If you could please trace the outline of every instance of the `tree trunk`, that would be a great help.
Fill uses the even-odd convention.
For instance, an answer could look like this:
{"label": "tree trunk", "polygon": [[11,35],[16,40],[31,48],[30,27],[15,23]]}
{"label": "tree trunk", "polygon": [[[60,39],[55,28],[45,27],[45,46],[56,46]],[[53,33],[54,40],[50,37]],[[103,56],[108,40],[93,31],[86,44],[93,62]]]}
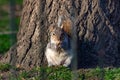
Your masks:
{"label": "tree trunk", "polygon": [[77,43],[78,67],[94,67],[99,65],[106,66],[120,66],[120,32],[119,34],[120,28],[120,15],[119,17],[120,11],[120,1],[118,0],[106,0],[108,1],[100,0],[24,0],[23,7],[23,9],[21,19],[19,30],[17,37],[17,43],[10,49],[5,57],[4,56],[3,62],[8,62],[14,65],[18,65],[24,68],[31,68],[35,66],[47,65],[46,64],[46,59],[44,55],[45,48],[49,38],[48,33],[48,28],[50,24],[57,23],[59,13],[60,14],[62,14],[66,16],[70,16],[74,18],[74,27],[76,27],[77,37]]}

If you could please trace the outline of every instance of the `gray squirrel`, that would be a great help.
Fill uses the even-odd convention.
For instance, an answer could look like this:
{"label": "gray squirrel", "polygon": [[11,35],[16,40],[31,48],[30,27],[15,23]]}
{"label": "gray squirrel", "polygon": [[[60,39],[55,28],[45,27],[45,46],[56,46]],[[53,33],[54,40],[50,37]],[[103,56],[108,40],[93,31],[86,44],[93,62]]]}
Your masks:
{"label": "gray squirrel", "polygon": [[57,66],[61,65],[67,67],[70,65],[73,57],[73,53],[71,51],[71,36],[70,38],[71,32],[70,33],[71,27],[71,21],[69,19],[65,20],[64,21],[62,16],[59,16],[58,23],[57,25],[53,25],[49,27],[50,29],[49,28],[50,34],[50,40],[47,45],[45,53],[46,59],[47,57],[48,66]]}

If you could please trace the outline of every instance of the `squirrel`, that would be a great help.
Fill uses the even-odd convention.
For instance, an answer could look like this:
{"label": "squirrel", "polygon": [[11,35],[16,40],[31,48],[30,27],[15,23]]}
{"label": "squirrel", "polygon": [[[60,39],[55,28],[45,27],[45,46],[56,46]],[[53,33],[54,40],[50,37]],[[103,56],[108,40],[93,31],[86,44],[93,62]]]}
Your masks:
{"label": "squirrel", "polygon": [[47,45],[45,53],[46,59],[47,57],[48,66],[57,66],[61,65],[66,67],[70,66],[73,56],[73,53],[71,51],[71,21],[69,19],[65,20],[63,20],[63,16],[59,16],[58,23],[58,24],[53,25],[49,27],[50,35],[50,40]]}

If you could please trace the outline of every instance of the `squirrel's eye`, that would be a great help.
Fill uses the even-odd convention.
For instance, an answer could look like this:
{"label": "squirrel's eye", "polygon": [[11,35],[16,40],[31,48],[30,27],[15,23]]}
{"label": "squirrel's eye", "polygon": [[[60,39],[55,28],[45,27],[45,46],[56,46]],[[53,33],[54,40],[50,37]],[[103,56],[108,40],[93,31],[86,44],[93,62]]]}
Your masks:
{"label": "squirrel's eye", "polygon": [[52,35],[55,35],[55,33],[52,33]]}

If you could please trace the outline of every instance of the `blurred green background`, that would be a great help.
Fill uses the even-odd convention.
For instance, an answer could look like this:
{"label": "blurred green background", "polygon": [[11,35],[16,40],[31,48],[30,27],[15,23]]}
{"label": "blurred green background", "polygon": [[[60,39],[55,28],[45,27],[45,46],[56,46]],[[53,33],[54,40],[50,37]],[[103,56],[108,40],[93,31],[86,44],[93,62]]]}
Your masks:
{"label": "blurred green background", "polygon": [[[16,40],[16,34],[18,30],[20,19],[22,7],[22,4],[23,0],[0,0],[0,55],[3,54],[8,51],[10,47],[14,44]],[[10,1],[14,1],[14,5],[15,3],[14,7],[14,11],[15,15],[14,18],[14,22],[13,21],[12,23],[14,23],[14,25],[15,26],[13,26],[11,24],[12,19],[11,19],[10,15],[11,17],[10,10]],[[15,38],[10,37],[13,35],[15,36]],[[12,30],[10,26],[11,26],[14,28]],[[14,41],[14,43],[11,42]]]}

